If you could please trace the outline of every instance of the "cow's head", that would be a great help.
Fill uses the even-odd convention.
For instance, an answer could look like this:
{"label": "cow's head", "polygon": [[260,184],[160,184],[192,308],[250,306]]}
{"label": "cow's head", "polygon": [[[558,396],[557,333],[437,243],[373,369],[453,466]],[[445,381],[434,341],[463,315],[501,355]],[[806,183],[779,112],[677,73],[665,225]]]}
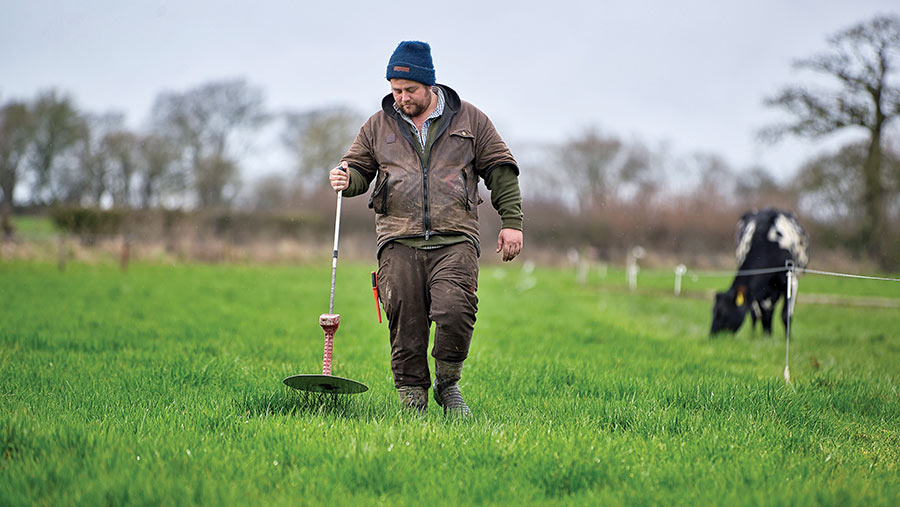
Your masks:
{"label": "cow's head", "polygon": [[720,292],[716,294],[713,310],[713,316],[710,334],[713,335],[723,332],[736,333],[743,323],[750,303],[746,286],[740,285],[725,292]]}

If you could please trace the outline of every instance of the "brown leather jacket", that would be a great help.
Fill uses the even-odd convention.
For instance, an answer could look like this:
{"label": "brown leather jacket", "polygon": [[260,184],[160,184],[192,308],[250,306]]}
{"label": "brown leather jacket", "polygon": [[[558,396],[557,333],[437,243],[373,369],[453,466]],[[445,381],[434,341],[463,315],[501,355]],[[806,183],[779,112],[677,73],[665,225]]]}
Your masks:
{"label": "brown leather jacket", "polygon": [[462,234],[470,238],[478,248],[478,220],[477,207],[480,202],[477,185],[479,176],[483,178],[499,165],[510,164],[518,170],[512,154],[486,115],[470,103],[461,100],[456,92],[444,85],[437,85],[444,91],[445,107],[428,160],[423,165],[414,143],[418,143],[408,125],[393,108],[394,98],[389,94],[382,100],[382,110],[371,116],[361,128],[351,147],[342,159],[364,176],[366,183],[357,193],[362,193],[375,180],[369,204],[376,214],[376,229],[378,252],[389,241],[402,238],[449,234]]}

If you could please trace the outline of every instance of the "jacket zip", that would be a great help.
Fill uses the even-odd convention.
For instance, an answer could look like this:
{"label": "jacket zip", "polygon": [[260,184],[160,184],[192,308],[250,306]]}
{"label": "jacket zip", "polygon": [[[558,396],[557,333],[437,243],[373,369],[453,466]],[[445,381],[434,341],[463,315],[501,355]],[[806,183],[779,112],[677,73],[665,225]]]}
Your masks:
{"label": "jacket zip", "polygon": [[430,150],[427,155],[426,161],[422,164],[424,184],[424,214],[425,240],[428,241],[431,231],[430,209],[428,199],[429,195],[428,174],[428,168],[431,154],[435,146],[447,130],[453,118],[455,112],[451,109],[445,107],[445,113],[439,125],[439,129],[436,134]]}
{"label": "jacket zip", "polygon": [[[424,237],[426,241],[431,237],[431,226],[429,200],[428,169],[428,163],[430,160],[431,151],[429,151],[426,161],[422,162],[420,157],[420,165],[423,175],[423,217]],[[455,111],[445,106],[444,116],[441,120],[440,124],[440,128],[435,137],[434,143],[432,143],[432,150],[441,137],[448,128],[455,114]],[[394,115],[399,126],[403,136],[411,146],[414,151],[417,151],[408,125],[396,111]]]}
{"label": "jacket zip", "polygon": [[[428,241],[431,233],[430,227],[431,227],[430,215],[429,196],[428,173],[428,167],[427,163],[420,163],[423,173],[423,195],[424,213],[423,224],[425,232],[425,241]],[[430,160],[430,152],[428,157]]]}

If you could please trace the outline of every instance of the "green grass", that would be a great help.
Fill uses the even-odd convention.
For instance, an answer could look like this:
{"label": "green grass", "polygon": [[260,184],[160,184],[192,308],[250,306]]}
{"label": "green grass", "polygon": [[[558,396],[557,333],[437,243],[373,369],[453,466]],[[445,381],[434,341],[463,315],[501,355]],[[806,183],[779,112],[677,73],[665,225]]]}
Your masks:
{"label": "green grass", "polygon": [[11,221],[18,234],[24,238],[32,240],[49,237],[56,233],[57,229],[52,220],[46,217],[34,216],[13,216]]}
{"label": "green grass", "polygon": [[[70,264],[63,274],[50,264],[3,262],[0,271],[0,505],[91,504],[356,504],[373,505],[542,504],[895,505],[900,497],[900,314],[896,309],[799,304],[791,338],[791,386],[784,386],[784,335],[779,323],[774,338],[757,337],[745,327],[734,337],[709,340],[710,290],[728,287],[729,279],[698,279],[682,299],[671,296],[671,279],[644,277],[637,293],[629,293],[618,270],[579,286],[572,271],[540,269],[526,276],[517,264],[485,267],[481,273],[479,321],[461,387],[476,415],[472,421],[445,420],[434,402],[423,418],[400,411],[390,376],[386,324],[377,325],[367,266],[344,264],[339,268],[335,310],[343,317],[336,337],[334,373],[367,383],[368,393],[342,398],[304,396],[280,384],[286,375],[320,372],[322,332],[317,316],[327,310],[330,267],[167,266],[136,263],[124,274],[112,265]],[[801,280],[801,291],[900,298],[896,285],[810,277]]]}

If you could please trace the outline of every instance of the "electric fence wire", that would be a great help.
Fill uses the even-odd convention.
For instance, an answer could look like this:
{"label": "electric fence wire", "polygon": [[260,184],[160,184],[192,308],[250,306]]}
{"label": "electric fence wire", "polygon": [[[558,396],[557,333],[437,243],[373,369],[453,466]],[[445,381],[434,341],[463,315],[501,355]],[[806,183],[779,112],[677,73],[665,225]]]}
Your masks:
{"label": "electric fence wire", "polygon": [[[764,268],[733,271],[688,271],[687,274],[696,278],[708,278],[725,277],[748,276],[784,272],[790,269],[786,267],[775,267],[771,268]],[[817,275],[840,277],[879,281],[900,282],[900,278],[879,277],[875,276],[843,273],[795,267],[794,270],[805,273]],[[667,274],[650,272],[641,274],[645,277],[667,277],[672,275]]]}
{"label": "electric fence wire", "polygon": [[812,270],[807,268],[800,268],[799,270],[807,273],[828,276],[842,277],[858,279],[862,279],[880,281],[900,282],[900,278],[874,277],[876,276],[860,275],[832,272],[816,270]]}

